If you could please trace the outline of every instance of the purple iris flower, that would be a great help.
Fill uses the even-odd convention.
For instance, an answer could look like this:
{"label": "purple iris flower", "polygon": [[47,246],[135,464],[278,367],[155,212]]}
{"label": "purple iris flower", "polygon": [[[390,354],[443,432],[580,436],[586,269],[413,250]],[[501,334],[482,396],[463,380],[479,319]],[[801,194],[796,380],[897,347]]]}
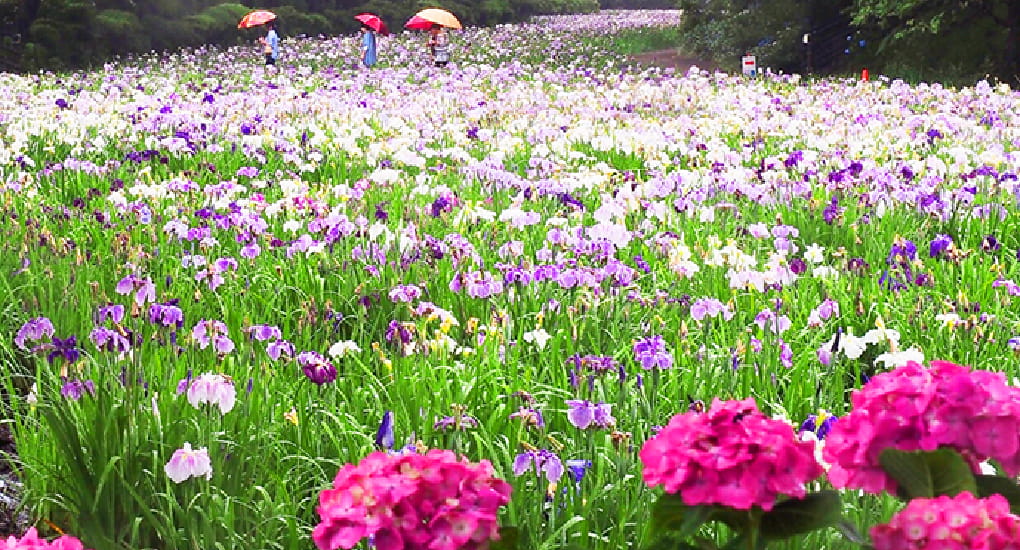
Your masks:
{"label": "purple iris flower", "polygon": [[835,415],[827,415],[821,423],[818,422],[818,416],[814,414],[810,414],[800,427],[799,432],[814,432],[819,440],[824,440],[838,419]]}
{"label": "purple iris flower", "polygon": [[384,413],[377,431],[375,442],[376,446],[381,449],[392,450],[395,440],[393,421],[393,412],[388,410]]}
{"label": "purple iris flower", "polygon": [[294,345],[288,341],[280,339],[282,340],[277,340],[267,345],[267,355],[274,360],[278,360],[283,356],[291,357],[294,355],[295,349]]}
{"label": "purple iris flower", "polygon": [[951,236],[943,234],[939,234],[929,243],[929,256],[932,258],[940,257],[948,250],[953,243],[953,240]]}
{"label": "purple iris flower", "polygon": [[566,466],[568,471],[576,484],[580,485],[581,481],[587,472],[592,466],[592,461],[580,459],[566,460]]}
{"label": "purple iris flower", "polygon": [[66,398],[75,401],[79,400],[86,392],[91,396],[95,396],[95,387],[92,380],[84,380],[72,379],[64,384],[61,389],[61,395]]}
{"label": "purple iris flower", "polygon": [[149,319],[151,323],[157,324],[161,324],[166,327],[176,326],[179,330],[184,324],[183,311],[177,306],[178,300],[174,299],[165,303],[155,303],[149,306]]}
{"label": "purple iris flower", "polygon": [[586,429],[590,427],[597,428],[611,428],[615,426],[616,420],[611,414],[611,404],[605,403],[595,403],[585,400],[567,400],[566,403],[569,408],[567,412],[567,417],[571,424],[580,429]]}
{"label": "purple iris flower", "polygon": [[987,235],[982,239],[981,246],[982,250],[986,252],[993,252],[997,251],[1001,248],[1001,244],[994,235]]}
{"label": "purple iris flower", "polygon": [[433,426],[434,430],[442,431],[453,430],[458,431],[473,428],[477,428],[480,424],[477,418],[469,415],[459,414],[452,416],[445,416],[436,421]]}
{"label": "purple iris flower", "polygon": [[540,410],[534,408],[522,407],[521,406],[518,411],[510,414],[508,419],[520,419],[527,428],[534,427],[541,428],[545,426],[544,418]]}
{"label": "purple iris flower", "polygon": [[52,338],[55,332],[55,329],[50,320],[44,317],[39,317],[27,321],[18,331],[14,339],[15,344],[21,349],[27,349],[26,340],[37,341],[46,338]]}
{"label": "purple iris flower", "polygon": [[98,349],[113,352],[126,353],[131,350],[131,340],[118,331],[105,327],[96,327],[90,334],[90,339]]}
{"label": "purple iris flower", "polygon": [[633,351],[635,358],[645,370],[649,370],[657,368],[662,369],[668,369],[672,367],[673,363],[673,357],[666,347],[665,341],[661,335],[656,335],[649,338],[638,340],[633,346]]}
{"label": "purple iris flower", "polygon": [[141,306],[147,303],[156,302],[156,287],[152,280],[148,278],[143,279],[133,275],[131,275],[119,281],[115,289],[118,294],[125,295],[135,292],[134,298],[137,305]]}
{"label": "purple iris flower", "polygon": [[887,260],[888,264],[909,262],[915,260],[917,256],[917,249],[915,244],[911,241],[907,239],[897,239],[891,247]]}
{"label": "purple iris flower", "polygon": [[103,323],[108,319],[113,320],[114,323],[121,323],[125,314],[125,309],[123,305],[117,304],[110,304],[98,307],[97,311],[96,320],[97,324]]}
{"label": "purple iris flower", "polygon": [[556,483],[562,476],[564,472],[564,466],[560,458],[553,452],[543,449],[536,449],[527,451],[516,456],[512,468],[515,475],[518,476],[522,475],[533,467],[536,475],[540,475],[544,474],[547,480],[551,483]]}
{"label": "purple iris flower", "polygon": [[337,372],[335,366],[319,353],[311,351],[307,351],[298,354],[297,361],[307,378],[314,383],[320,386],[324,384],[334,382],[337,376]]}
{"label": "purple iris flower", "polygon": [[73,363],[79,359],[80,355],[80,351],[77,346],[76,340],[76,336],[72,335],[63,340],[55,337],[52,340],[52,350],[47,357],[48,362],[51,363],[58,357],[63,357],[68,363]]}
{"label": "purple iris flower", "polygon": [[249,333],[249,337],[257,341],[278,340],[282,338],[282,332],[278,327],[270,325],[261,324],[259,325],[253,325],[245,331]]}

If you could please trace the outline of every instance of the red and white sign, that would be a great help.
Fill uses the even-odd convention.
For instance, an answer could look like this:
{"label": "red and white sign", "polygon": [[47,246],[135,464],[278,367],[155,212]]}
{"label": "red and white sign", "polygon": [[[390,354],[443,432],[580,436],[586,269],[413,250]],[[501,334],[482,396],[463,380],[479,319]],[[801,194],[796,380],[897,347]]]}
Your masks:
{"label": "red and white sign", "polygon": [[757,58],[753,55],[748,54],[742,57],[742,74],[749,76],[756,76],[757,72],[756,59]]}

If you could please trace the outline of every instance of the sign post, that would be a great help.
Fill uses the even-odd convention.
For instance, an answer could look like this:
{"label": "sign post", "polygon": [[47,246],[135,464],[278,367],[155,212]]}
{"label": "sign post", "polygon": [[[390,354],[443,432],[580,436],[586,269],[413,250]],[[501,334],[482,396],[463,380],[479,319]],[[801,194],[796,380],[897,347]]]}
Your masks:
{"label": "sign post", "polygon": [[747,76],[752,76],[753,78],[757,74],[756,57],[747,52],[742,58],[742,73]]}

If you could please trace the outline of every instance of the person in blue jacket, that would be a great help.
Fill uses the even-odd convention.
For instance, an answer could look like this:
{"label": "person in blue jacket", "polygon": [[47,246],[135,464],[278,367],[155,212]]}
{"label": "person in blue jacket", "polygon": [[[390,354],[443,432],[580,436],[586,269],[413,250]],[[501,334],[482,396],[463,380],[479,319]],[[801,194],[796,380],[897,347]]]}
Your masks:
{"label": "person in blue jacket", "polygon": [[362,25],[360,30],[362,34],[362,38],[361,51],[363,64],[367,67],[372,67],[377,61],[376,35],[374,31],[366,25]]}
{"label": "person in blue jacket", "polygon": [[264,45],[265,61],[266,65],[275,65],[279,57],[279,37],[275,27],[276,27],[275,21],[269,21],[266,25],[268,29],[266,37],[260,38],[260,42]]}

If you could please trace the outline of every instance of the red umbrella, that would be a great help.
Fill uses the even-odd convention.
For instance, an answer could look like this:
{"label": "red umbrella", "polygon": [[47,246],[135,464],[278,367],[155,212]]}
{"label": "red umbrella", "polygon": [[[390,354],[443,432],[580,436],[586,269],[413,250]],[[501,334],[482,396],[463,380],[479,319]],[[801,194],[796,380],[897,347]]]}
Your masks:
{"label": "red umbrella", "polygon": [[371,13],[362,13],[355,16],[355,19],[373,30],[383,36],[390,34],[388,28],[378,15]]}
{"label": "red umbrella", "polygon": [[238,25],[238,28],[247,28],[262,25],[276,19],[277,16],[273,12],[264,10],[257,10],[249,13],[242,18]]}

